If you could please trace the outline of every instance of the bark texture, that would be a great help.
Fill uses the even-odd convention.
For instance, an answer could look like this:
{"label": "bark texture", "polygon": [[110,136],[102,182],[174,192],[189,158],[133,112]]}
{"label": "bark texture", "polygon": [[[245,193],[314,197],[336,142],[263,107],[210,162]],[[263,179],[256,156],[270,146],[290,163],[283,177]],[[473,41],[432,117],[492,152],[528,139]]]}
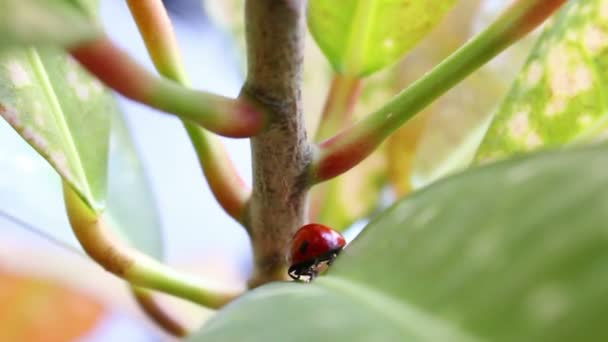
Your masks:
{"label": "bark texture", "polygon": [[269,126],[263,133],[251,139],[254,184],[247,217],[248,228],[254,250],[255,268],[249,283],[251,288],[270,281],[287,279],[287,256],[291,238],[296,229],[302,225],[306,217],[307,188],[302,180],[312,158],[311,147],[308,142],[302,114],[301,87],[305,26],[306,0],[247,0],[245,14],[246,26],[248,69],[247,81],[243,89],[244,94],[264,104],[271,113]]}

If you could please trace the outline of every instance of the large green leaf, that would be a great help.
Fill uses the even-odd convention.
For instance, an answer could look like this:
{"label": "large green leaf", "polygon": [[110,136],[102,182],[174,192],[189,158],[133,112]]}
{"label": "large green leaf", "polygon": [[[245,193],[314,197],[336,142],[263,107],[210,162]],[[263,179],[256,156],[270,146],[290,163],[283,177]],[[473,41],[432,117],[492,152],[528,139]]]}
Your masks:
{"label": "large green leaf", "polygon": [[501,105],[493,122],[476,156],[477,161],[500,158],[545,146],[552,146],[587,140],[596,136],[608,127],[608,98],[605,93],[608,82],[608,75],[605,71],[608,64],[608,23],[607,0],[580,0],[571,2],[546,29],[505,101]]}
{"label": "large green leaf", "polygon": [[31,44],[44,44],[71,45],[93,37],[99,33],[98,27],[87,13],[91,13],[91,9],[94,5],[91,0],[0,0],[0,46],[7,44],[11,45],[16,44],[26,45]]}
{"label": "large green leaf", "polygon": [[219,312],[191,341],[269,341],[274,340],[307,341],[316,340],[339,341],[601,341],[608,339],[608,330],[604,318],[608,312],[608,235],[606,227],[608,220],[608,146],[603,145],[558,152],[547,152],[482,167],[438,182],[399,202],[374,221],[348,246],[327,275],[310,284],[275,284],[255,290]]}
{"label": "large green leaf", "polygon": [[107,160],[111,113],[116,110],[115,105],[110,93],[102,87],[98,81],[91,77],[62,51],[51,48],[40,49],[28,48],[19,48],[4,52],[0,57],[0,113],[26,141],[36,149],[79,194],[92,208],[99,210],[103,208],[106,194]]}
{"label": "large green leaf", "polygon": [[329,0],[313,0],[309,1],[308,20],[310,31],[336,71],[343,74],[358,76],[366,76],[395,62],[429,32],[456,2],[455,0],[437,0],[433,1],[417,0],[346,0],[337,2]]}

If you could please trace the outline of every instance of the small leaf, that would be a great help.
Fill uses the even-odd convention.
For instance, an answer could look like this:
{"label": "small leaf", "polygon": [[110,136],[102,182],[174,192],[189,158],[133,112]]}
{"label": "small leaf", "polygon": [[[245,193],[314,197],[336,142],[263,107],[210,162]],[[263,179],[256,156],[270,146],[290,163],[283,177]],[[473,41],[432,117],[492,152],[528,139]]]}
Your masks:
{"label": "small leaf", "polygon": [[476,162],[496,159],[546,146],[554,146],[593,139],[608,127],[608,98],[603,90],[608,86],[608,75],[605,71],[608,60],[608,30],[606,8],[608,2],[604,0],[582,0],[570,2],[546,29],[506,99],[501,105],[493,122],[476,155]]}
{"label": "small leaf", "polygon": [[438,0],[434,1],[414,0],[355,0],[337,2],[328,0],[310,0],[308,14],[308,24],[311,32],[321,49],[329,60],[336,72],[360,77],[368,75],[397,61],[433,28],[456,2],[455,0]]}
{"label": "small leaf", "polygon": [[[443,180],[399,202],[370,224],[344,251],[326,275],[311,284],[275,284],[252,291],[217,314],[190,341],[266,341],[288,336],[290,341],[330,340],[335,341],[552,341],[602,341],[608,339],[608,328],[603,319],[608,311],[608,237],[605,224],[608,219],[608,179],[605,174],[608,164],[608,144],[558,152],[542,153],[478,168]],[[271,322],[274,329],[255,329]]]}
{"label": "small leaf", "polygon": [[110,129],[110,115],[116,108],[110,93],[95,79],[90,76],[63,52],[52,48],[39,49],[24,48],[5,51],[0,57],[0,113],[26,141],[36,149],[79,194],[92,208],[99,210],[104,207],[106,189],[107,167],[107,153]]}
{"label": "small leaf", "polygon": [[[76,184],[84,188],[94,189],[98,203],[108,202],[103,212],[115,233],[138,249],[158,258],[162,258],[162,238],[158,213],[142,166],[124,121],[111,95],[99,84],[62,53],[51,50],[43,52],[19,50],[5,55],[0,61],[0,103],[4,108],[3,116],[16,127],[18,132],[47,159],[48,163],[29,146],[3,122],[0,126],[0,170],[4,177],[0,181],[0,210],[23,220],[37,227],[44,233],[70,245],[80,248],[72,233],[66,217],[62,199],[61,180],[49,165],[53,165],[63,177],[76,175],[71,170],[74,165],[67,165],[69,173],[55,165],[57,158],[50,157],[62,152],[66,145],[65,141],[71,137],[76,147],[75,157],[84,167],[86,177],[74,178]],[[42,64],[47,68],[47,88],[42,87],[26,55],[34,52],[47,62]],[[61,115],[55,117],[49,107],[52,103],[45,95],[44,89],[51,89],[50,95],[56,95]],[[63,131],[58,128],[64,118],[66,123]]]}
{"label": "small leaf", "polygon": [[[81,249],[72,232],[65,213],[62,198],[61,181],[57,174],[41,156],[21,139],[6,123],[0,122],[0,160],[0,171],[4,177],[0,179],[0,211],[25,221],[45,236],[49,236],[70,246]],[[159,259],[163,257],[160,221],[153,195],[149,187],[143,166],[134,147],[124,120],[119,113],[115,111],[112,121],[112,131],[110,149],[108,193],[108,205],[103,215],[112,223],[113,233],[130,243],[139,250]]]}
{"label": "small leaf", "polygon": [[117,111],[112,118],[112,131],[110,147],[109,175],[108,186],[108,207],[105,215],[113,224],[112,226],[118,229],[117,233],[121,235],[129,242],[140,250],[159,259],[163,258],[163,237],[161,233],[160,219],[152,191],[151,191],[145,170],[139,158],[124,119]]}
{"label": "small leaf", "polygon": [[[37,44],[52,44],[67,46],[92,38],[99,34],[99,30],[90,16],[85,14],[90,12],[93,5],[90,0],[85,5],[83,1],[53,0],[0,0],[0,46],[7,44],[11,45],[18,44],[22,45]],[[87,11],[83,11],[86,7]]]}

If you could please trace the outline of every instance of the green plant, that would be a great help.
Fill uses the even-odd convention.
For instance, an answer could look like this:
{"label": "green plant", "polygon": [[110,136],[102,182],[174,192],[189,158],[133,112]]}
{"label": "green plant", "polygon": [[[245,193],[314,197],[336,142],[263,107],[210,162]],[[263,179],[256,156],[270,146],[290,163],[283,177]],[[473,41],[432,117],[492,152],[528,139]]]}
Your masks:
{"label": "green plant", "polygon": [[[236,100],[190,88],[168,17],[160,0],[127,0],[160,78],[137,64],[111,41],[95,21],[95,0],[4,0],[0,1],[0,114],[61,175],[66,209],[74,233],[87,254],[101,266],[131,284],[140,303],[160,325],[180,336],[187,331],[160,313],[163,309],[154,302],[151,290],[167,293],[220,311],[189,339],[193,341],[298,340],[553,341],[604,340],[608,334],[602,320],[608,291],[603,280],[608,259],[605,223],[608,218],[608,147],[594,144],[607,132],[604,66],[608,60],[608,0],[516,0],[487,27],[405,88],[385,100],[380,93],[390,87],[408,66],[408,59],[379,80],[370,75],[393,65],[422,40],[455,5],[456,0],[408,1],[248,0],[244,4],[248,78]],[[182,119],[216,201],[249,233],[254,253],[254,271],[248,283],[249,292],[217,286],[211,277],[197,280],[163,264],[155,217],[132,213],[155,211],[138,163],[125,125],[107,89]],[[287,282],[289,244],[294,231],[312,218],[344,229],[357,216],[340,207],[342,194],[359,185],[332,180],[353,168],[378,150],[387,156],[389,170],[380,177],[366,171],[357,179],[368,188],[359,215],[368,215],[376,207],[379,190],[388,175],[401,195],[421,187],[378,215],[341,255],[327,273],[309,284]],[[466,122],[458,110],[436,127],[425,108],[458,84],[476,84],[474,72],[541,24],[554,13],[509,92],[492,116],[483,94],[498,97],[492,89],[479,89],[480,114]],[[306,25],[331,64],[333,80],[317,130],[307,129],[301,93]],[[245,188],[216,135],[251,139],[254,182],[252,190]],[[426,131],[439,135],[455,125],[459,138],[446,146],[432,145],[430,166],[412,166],[412,152]],[[536,149],[583,143],[587,145],[519,155]],[[374,109],[362,116],[354,111],[358,99]],[[466,167],[471,169],[433,183],[437,178]],[[311,215],[307,216],[308,191],[313,187]]]}

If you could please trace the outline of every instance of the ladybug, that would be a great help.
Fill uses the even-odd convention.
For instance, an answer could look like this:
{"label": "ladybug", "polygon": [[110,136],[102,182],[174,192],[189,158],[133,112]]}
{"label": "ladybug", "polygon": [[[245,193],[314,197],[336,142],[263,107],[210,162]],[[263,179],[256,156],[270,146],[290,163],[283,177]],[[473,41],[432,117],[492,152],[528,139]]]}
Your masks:
{"label": "ladybug", "polygon": [[342,250],[346,244],[345,238],[338,232],[326,226],[319,224],[313,223],[302,226],[294,235],[291,247],[291,265],[288,270],[289,276],[296,280],[300,280],[301,277],[305,277],[305,281],[310,281],[316,277],[319,273],[332,263]]}

